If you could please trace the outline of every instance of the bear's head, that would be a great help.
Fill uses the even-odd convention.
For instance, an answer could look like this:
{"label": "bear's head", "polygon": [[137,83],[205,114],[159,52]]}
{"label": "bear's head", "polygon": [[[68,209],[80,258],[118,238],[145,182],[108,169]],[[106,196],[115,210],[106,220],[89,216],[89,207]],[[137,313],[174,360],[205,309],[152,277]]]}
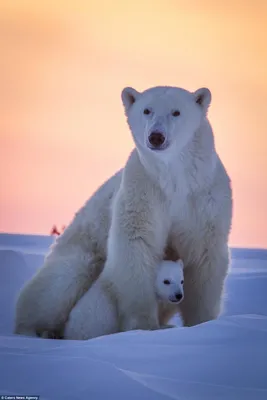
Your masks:
{"label": "bear's head", "polygon": [[175,87],[163,87],[159,86],[148,89],[141,93],[130,87],[124,88],[122,92],[122,99],[128,123],[132,133],[137,149],[141,151],[147,151],[159,154],[167,153],[177,155],[194,137],[206,117],[207,111],[211,101],[211,92],[206,88],[202,88],[192,93],[186,90]]}
{"label": "bear's head", "polygon": [[184,285],[184,275],[183,271],[184,267],[183,261],[181,259],[175,262],[164,260],[159,264],[157,273],[156,284],[156,294],[161,300],[169,302],[178,304],[183,300],[184,294],[183,283]]}

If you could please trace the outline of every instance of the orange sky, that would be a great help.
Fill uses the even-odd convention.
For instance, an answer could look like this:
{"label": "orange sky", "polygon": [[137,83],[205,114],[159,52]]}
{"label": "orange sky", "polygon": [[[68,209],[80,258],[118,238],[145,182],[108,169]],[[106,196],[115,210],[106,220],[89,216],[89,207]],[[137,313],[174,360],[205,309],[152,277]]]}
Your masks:
{"label": "orange sky", "polygon": [[0,232],[49,233],[52,224],[67,224],[75,212],[101,183],[124,164],[133,145],[126,123],[120,98],[122,88],[129,85],[141,90],[154,85],[176,85],[192,91],[205,85],[211,89],[213,96],[210,117],[214,129],[217,149],[233,181],[234,199],[234,217],[231,238],[231,245],[258,247],[267,247],[267,155],[267,2],[258,0],[249,1],[175,0],[127,1],[123,0],[97,1],[3,0],[0,11]]}

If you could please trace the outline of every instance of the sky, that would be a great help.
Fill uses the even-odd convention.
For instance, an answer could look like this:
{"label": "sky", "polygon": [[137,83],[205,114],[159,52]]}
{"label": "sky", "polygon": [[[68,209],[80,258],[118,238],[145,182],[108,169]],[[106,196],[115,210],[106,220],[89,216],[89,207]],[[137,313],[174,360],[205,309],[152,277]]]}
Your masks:
{"label": "sky", "polygon": [[140,91],[152,86],[161,85],[179,86],[192,91],[204,86],[212,91],[212,104],[209,111],[209,118],[214,129],[216,148],[232,180],[234,203],[234,214],[230,242],[232,246],[267,247],[267,172],[267,2],[263,0],[237,0],[218,2],[211,0],[154,0],[128,2],[124,0],[96,1],[51,0],[28,1],[2,0],[0,12],[0,232],[48,234],[54,222],[60,227],[69,223],[74,214],[103,182],[124,164],[134,144],[125,119],[120,95],[124,86],[131,86]]}

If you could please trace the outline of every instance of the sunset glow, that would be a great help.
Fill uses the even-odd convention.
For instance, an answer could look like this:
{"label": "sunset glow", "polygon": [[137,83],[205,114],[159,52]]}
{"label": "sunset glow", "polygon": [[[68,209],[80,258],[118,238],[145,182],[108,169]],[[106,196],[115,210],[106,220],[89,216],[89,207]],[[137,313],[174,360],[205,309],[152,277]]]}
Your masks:
{"label": "sunset glow", "polygon": [[267,2],[258,0],[244,1],[235,0],[218,3],[211,0],[168,0],[129,2],[124,0],[102,1],[53,1],[5,1],[1,3],[0,16],[0,227],[1,232],[35,233],[48,234],[54,222],[60,226],[69,222],[74,214],[99,185],[125,163],[133,144],[125,119],[120,97],[122,88],[130,85],[140,91],[154,85],[173,85],[193,90],[203,86],[210,88],[213,97],[209,115],[214,131],[217,149],[231,177],[234,195],[234,216],[230,244],[251,247],[267,247],[267,12]]}

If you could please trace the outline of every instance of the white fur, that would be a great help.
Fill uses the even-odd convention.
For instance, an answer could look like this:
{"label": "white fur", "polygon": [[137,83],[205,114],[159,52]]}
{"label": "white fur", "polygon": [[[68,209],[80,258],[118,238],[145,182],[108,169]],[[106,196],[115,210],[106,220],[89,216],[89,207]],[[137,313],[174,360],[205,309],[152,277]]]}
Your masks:
{"label": "white fur", "polygon": [[[116,305],[106,289],[102,284],[101,275],[88,291],[83,296],[72,310],[65,328],[64,335],[64,339],[85,340],[100,336],[111,334],[119,331],[119,323],[116,309]],[[158,300],[161,304],[166,306],[180,303],[183,299],[183,262],[180,260],[176,262],[170,261],[163,261],[159,264],[155,286],[155,290]],[[182,297],[177,300],[176,295],[181,295]],[[163,282],[167,280],[169,284]],[[167,325],[165,324],[163,328]]]}
{"label": "white fur", "polygon": [[[63,328],[71,310],[103,270],[103,283],[116,300],[121,330],[140,329],[157,329],[163,320],[178,310],[177,305],[172,311],[164,309],[158,314],[157,300],[153,286],[156,276],[156,266],[164,256],[166,246],[174,250],[185,263],[185,298],[179,307],[185,325],[190,326],[216,318],[220,312],[224,281],[227,274],[229,261],[228,240],[232,217],[232,194],[228,175],[215,149],[212,129],[206,116],[211,99],[209,89],[200,89],[193,93],[175,87],[156,87],[140,93],[131,88],[124,89],[122,95],[126,116],[136,145],[127,162],[125,168],[109,179],[88,201],[53,247],[42,268],[22,291],[17,302],[16,333],[32,332],[36,333]],[[166,140],[161,149],[152,149],[149,139],[151,132],[160,130]],[[176,117],[171,114],[178,109],[181,114]],[[149,114],[142,113],[145,108],[151,110]]]}

